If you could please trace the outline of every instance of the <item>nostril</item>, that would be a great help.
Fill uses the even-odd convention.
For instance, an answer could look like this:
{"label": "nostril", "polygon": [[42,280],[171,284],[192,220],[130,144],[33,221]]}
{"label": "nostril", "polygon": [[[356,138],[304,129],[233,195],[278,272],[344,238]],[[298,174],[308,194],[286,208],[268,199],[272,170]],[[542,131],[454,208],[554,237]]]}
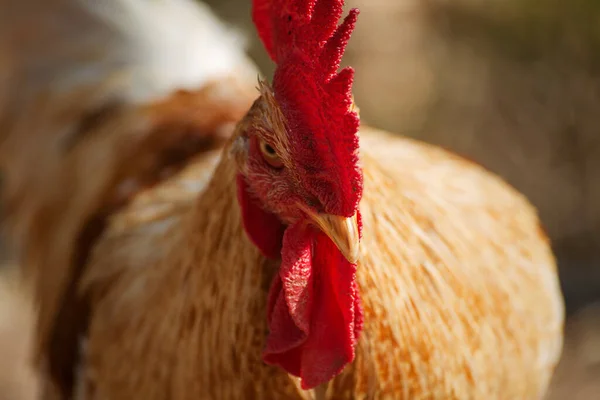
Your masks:
{"label": "nostril", "polygon": [[323,207],[317,198],[313,196],[307,195],[305,197],[304,195],[304,200],[307,206],[315,212],[320,213],[324,212]]}

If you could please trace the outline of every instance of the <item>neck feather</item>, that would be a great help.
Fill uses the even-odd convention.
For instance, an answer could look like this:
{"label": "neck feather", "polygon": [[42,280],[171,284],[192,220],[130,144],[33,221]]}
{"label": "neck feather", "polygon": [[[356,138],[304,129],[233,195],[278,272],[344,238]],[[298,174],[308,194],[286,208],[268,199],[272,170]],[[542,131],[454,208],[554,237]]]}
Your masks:
{"label": "neck feather", "polygon": [[[188,362],[211,366],[211,373],[205,376],[219,377],[217,381],[205,382],[216,397],[227,397],[226,388],[231,385],[240,386],[240,379],[248,379],[245,385],[253,385],[257,375],[269,375],[274,385],[278,382],[281,387],[290,387],[289,377],[276,368],[264,365],[261,356],[266,337],[266,303],[269,287],[278,266],[276,262],[265,259],[247,237],[243,229],[240,208],[237,201],[236,188],[236,162],[229,155],[229,146],[226,146],[209,184],[194,206],[183,230],[182,249],[176,253],[186,255],[181,264],[183,268],[181,276],[189,293],[183,306],[187,312],[199,316],[199,320],[192,328],[195,332],[187,336],[203,342],[187,347],[186,353],[179,356],[187,359],[179,365],[190,367]],[[198,348],[198,352],[188,350]]]}

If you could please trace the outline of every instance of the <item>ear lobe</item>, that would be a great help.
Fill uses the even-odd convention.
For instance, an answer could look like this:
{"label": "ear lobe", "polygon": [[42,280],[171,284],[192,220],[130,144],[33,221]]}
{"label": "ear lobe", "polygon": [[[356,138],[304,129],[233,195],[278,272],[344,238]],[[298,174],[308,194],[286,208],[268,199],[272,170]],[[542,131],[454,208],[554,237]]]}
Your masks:
{"label": "ear lobe", "polygon": [[234,159],[238,167],[238,169],[243,171],[246,165],[248,159],[249,151],[249,141],[247,137],[243,135],[240,135],[234,139],[230,147],[229,152],[229,156]]}
{"label": "ear lobe", "polygon": [[240,205],[244,229],[250,239],[266,258],[279,259],[281,256],[282,243],[285,226],[276,215],[264,210],[250,192],[244,177],[240,174],[237,175],[237,187],[238,201]]}

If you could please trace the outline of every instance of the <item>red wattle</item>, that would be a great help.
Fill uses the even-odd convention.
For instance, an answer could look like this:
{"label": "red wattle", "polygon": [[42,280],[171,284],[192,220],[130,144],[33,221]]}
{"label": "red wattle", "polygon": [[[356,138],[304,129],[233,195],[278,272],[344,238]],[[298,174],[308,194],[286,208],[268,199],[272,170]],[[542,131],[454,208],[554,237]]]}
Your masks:
{"label": "red wattle", "polygon": [[237,195],[241,210],[244,228],[249,238],[262,253],[266,258],[277,259],[280,257],[283,234],[285,230],[285,226],[280,221],[277,216],[264,210],[251,195],[248,190],[247,184],[242,174],[236,177],[237,183]]}
{"label": "red wattle", "polygon": [[309,389],[328,381],[341,372],[344,367],[354,359],[354,347],[362,326],[362,314],[359,303],[355,276],[356,266],[348,262],[333,243],[326,235],[312,227],[301,223],[289,227],[284,234],[280,272],[274,281],[269,298],[268,321],[271,330],[263,356],[265,362],[280,366],[291,374],[301,377],[303,389]]}
{"label": "red wattle", "polygon": [[[341,372],[345,365],[353,361],[355,354],[355,345],[362,328],[362,314],[356,278],[356,265],[347,261],[332,241],[316,227],[301,221],[286,228],[275,215],[264,210],[248,192],[248,188],[243,177],[238,175],[238,198],[241,206],[244,228],[251,241],[269,258],[281,258],[279,273],[274,277],[269,295],[267,307],[267,320],[270,331],[262,359],[267,363],[280,366],[289,373],[302,378],[302,389],[310,389],[328,381]],[[362,226],[359,213],[359,231]]]}

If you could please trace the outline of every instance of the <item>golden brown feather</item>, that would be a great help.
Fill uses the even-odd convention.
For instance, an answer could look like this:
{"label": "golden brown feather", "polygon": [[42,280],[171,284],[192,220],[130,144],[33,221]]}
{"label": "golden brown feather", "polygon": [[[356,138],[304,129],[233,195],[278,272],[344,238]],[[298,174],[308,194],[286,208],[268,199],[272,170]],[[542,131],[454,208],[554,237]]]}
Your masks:
{"label": "golden brown feather", "polygon": [[223,28],[209,11],[188,0],[144,4],[137,0],[120,0],[101,3],[85,0],[24,0],[3,2],[0,6],[0,160],[3,174],[3,199],[10,235],[19,248],[21,265],[35,284],[35,299],[39,307],[35,348],[42,370],[51,375],[64,393],[68,392],[74,380],[72,371],[78,357],[78,342],[87,325],[87,303],[75,295],[76,285],[93,243],[104,227],[106,217],[129,201],[138,191],[168,177],[193,155],[220,147],[251,103],[256,76],[252,64],[246,59],[236,38]]}
{"label": "golden brown feather", "polygon": [[[365,232],[358,275],[365,309],[365,326],[355,363],[333,381],[327,398],[462,399],[529,399],[543,396],[562,347],[563,310],[553,258],[532,206],[505,183],[475,165],[436,148],[365,128],[361,131],[366,193],[361,204]],[[261,362],[260,356],[266,335],[265,306],[268,284],[276,266],[262,258],[243,233],[235,195],[234,164],[227,152],[219,162],[217,153],[202,156],[176,177],[138,196],[128,208],[112,217],[109,227],[95,248],[80,290],[92,299],[92,317],[86,348],[86,384],[90,398],[194,398],[309,398],[310,394],[299,392],[296,380]],[[209,184],[210,168],[216,164],[215,171]]]}

